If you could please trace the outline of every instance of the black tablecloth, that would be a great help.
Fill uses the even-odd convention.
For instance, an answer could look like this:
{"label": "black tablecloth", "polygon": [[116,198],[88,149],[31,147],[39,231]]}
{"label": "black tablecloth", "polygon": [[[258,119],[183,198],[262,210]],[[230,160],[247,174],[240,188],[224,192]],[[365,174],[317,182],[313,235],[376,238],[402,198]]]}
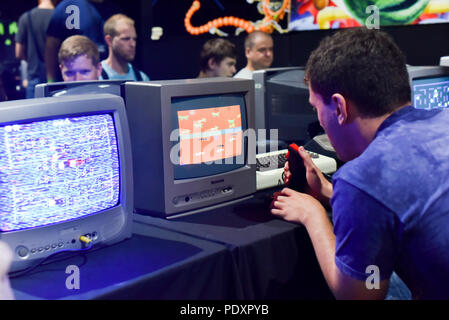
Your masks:
{"label": "black tablecloth", "polygon": [[135,215],[135,219],[142,223],[155,226],[226,246],[232,254],[239,272],[245,299],[333,299],[321,272],[308,235],[304,227],[300,225],[287,222],[272,216],[269,211],[270,197],[274,190],[269,190],[262,192],[257,192],[253,198],[236,204],[170,220],[149,216]]}
{"label": "black tablecloth", "polygon": [[[10,280],[16,299],[239,299],[243,297],[238,273],[230,253],[224,246],[155,227],[135,223],[132,238],[111,246],[81,254],[42,266],[27,274]],[[68,265],[78,265],[80,277],[79,289],[67,290],[66,281],[71,274],[65,272]]]}

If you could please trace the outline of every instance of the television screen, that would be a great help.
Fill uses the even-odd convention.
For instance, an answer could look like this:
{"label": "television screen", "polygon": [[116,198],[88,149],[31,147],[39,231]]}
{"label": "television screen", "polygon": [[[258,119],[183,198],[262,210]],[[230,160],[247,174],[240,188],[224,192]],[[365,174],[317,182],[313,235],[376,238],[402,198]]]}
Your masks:
{"label": "television screen", "polygon": [[0,222],[0,230],[6,232],[43,226],[75,219],[113,207],[119,202],[120,179],[118,148],[113,118],[110,114],[94,115],[51,119],[0,126],[0,149],[0,164],[2,180],[0,184],[0,211],[2,215]]}
{"label": "television screen", "polygon": [[[191,98],[176,98],[172,99],[173,117],[173,129],[179,129],[179,143],[180,153],[179,165],[174,166],[174,179],[181,179],[191,178],[221,173],[244,166],[243,156],[244,154],[243,133],[246,129],[246,117],[244,100],[241,95],[230,94],[214,96],[203,96]],[[242,159],[237,161],[238,156]],[[219,165],[213,166],[214,163]]]}
{"label": "television screen", "polygon": [[422,109],[447,108],[449,107],[449,75],[445,77],[426,78],[414,80],[412,89],[413,93],[413,101],[415,108]]}
{"label": "television screen", "polygon": [[133,197],[131,148],[127,118],[122,97],[108,94],[98,94],[18,100],[0,103],[0,238],[10,246],[15,255],[10,271],[22,270],[53,255],[67,250],[74,251],[86,248],[82,238],[89,238],[92,246],[96,248],[123,240],[131,236],[132,206]]}

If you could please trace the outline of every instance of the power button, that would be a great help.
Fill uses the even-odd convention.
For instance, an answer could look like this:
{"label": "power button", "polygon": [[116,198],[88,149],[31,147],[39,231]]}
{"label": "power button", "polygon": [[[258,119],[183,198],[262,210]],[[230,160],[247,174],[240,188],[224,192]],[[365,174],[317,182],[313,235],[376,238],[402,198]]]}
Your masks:
{"label": "power button", "polygon": [[27,247],[23,246],[19,246],[16,248],[16,252],[20,258],[27,258],[29,253],[29,249]]}

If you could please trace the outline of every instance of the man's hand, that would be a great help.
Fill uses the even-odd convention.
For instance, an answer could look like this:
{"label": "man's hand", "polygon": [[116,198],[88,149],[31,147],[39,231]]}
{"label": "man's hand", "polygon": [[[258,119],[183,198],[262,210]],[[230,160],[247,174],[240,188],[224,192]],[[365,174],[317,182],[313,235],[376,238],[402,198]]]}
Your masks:
{"label": "man's hand", "polygon": [[[310,156],[303,147],[299,147],[299,154],[303,160],[304,165],[306,169],[306,177],[308,185],[308,193],[321,202],[323,205],[328,206],[330,205],[330,199],[332,196],[332,185],[324,176],[321,171],[314,163]],[[289,169],[289,165],[287,160],[284,167],[284,182],[287,187],[291,178],[291,173]]]}

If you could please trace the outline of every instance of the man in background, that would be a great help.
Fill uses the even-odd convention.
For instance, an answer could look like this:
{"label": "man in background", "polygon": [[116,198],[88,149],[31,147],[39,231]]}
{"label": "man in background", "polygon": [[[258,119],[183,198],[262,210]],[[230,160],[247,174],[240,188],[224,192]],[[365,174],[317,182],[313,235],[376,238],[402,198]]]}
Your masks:
{"label": "man in background", "polygon": [[52,0],[38,0],[38,6],[22,14],[19,19],[18,30],[15,39],[15,56],[19,59],[27,62],[26,83],[26,98],[34,98],[34,89],[36,85],[47,81],[46,74],[44,57],[45,49],[46,32],[53,12],[54,6]]}
{"label": "man in background", "polygon": [[245,55],[247,59],[247,65],[236,74],[233,76],[236,78],[252,79],[252,73],[257,70],[266,69],[270,67],[273,61],[273,40],[270,34],[259,31],[255,31],[247,35],[244,43],[245,51]]}
{"label": "man in background", "polygon": [[104,27],[105,41],[108,47],[109,56],[101,62],[103,71],[100,79],[128,80],[143,81],[150,80],[148,75],[134,67],[131,62],[135,60],[137,36],[134,24],[134,20],[122,14],[116,14],[111,17],[105,22]]}
{"label": "man in background", "polygon": [[94,42],[97,46],[100,54],[100,58],[105,58],[107,55],[107,48],[104,41],[103,26],[105,20],[120,10],[118,6],[106,0],[64,0],[58,4],[54,10],[47,30],[47,34],[45,50],[45,62],[48,82],[60,81],[57,58],[60,45],[67,38],[73,35],[82,35],[86,36]]}
{"label": "man in background", "polygon": [[64,81],[98,80],[101,74],[102,70],[99,56],[99,52],[95,43],[85,36],[76,35],[70,37],[63,41],[59,51],[58,58],[60,70]]}
{"label": "man in background", "polygon": [[228,40],[220,38],[207,40],[203,47],[200,56],[200,67],[201,69],[198,78],[215,77],[232,77],[236,71],[236,62],[237,56],[234,44]]}

